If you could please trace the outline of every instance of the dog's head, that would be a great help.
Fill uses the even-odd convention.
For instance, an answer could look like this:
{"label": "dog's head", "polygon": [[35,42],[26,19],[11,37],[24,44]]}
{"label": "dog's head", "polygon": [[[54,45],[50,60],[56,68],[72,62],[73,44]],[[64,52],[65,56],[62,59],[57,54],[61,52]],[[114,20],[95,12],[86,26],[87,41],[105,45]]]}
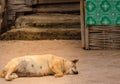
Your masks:
{"label": "dog's head", "polygon": [[78,71],[76,67],[76,63],[80,60],[76,59],[75,60],[69,61],[66,62],[66,69],[65,73],[68,74],[78,74]]}

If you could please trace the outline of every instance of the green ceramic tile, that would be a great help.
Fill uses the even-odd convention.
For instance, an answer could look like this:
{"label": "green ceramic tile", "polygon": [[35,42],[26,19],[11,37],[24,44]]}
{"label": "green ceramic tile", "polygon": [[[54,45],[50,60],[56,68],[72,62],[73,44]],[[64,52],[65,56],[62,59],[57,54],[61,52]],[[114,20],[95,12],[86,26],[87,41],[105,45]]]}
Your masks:
{"label": "green ceramic tile", "polygon": [[120,25],[120,0],[86,0],[86,24],[89,25]]}

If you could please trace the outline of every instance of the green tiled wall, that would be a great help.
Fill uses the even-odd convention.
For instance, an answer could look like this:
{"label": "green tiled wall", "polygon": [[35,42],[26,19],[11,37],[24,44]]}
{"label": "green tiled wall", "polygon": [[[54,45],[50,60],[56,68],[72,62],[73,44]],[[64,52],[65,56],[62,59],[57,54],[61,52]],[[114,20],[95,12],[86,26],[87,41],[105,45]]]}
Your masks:
{"label": "green tiled wall", "polygon": [[86,24],[89,25],[120,25],[120,0],[86,0]]}

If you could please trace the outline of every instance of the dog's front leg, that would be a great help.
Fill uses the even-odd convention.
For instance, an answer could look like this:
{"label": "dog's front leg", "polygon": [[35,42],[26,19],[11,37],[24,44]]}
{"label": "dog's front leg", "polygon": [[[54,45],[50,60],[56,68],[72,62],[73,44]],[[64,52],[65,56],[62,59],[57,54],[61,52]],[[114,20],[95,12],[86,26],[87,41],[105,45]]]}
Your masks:
{"label": "dog's front leg", "polygon": [[52,71],[56,74],[53,76],[58,77],[62,77],[64,75],[60,68],[58,67],[60,66],[55,65],[52,67]]}

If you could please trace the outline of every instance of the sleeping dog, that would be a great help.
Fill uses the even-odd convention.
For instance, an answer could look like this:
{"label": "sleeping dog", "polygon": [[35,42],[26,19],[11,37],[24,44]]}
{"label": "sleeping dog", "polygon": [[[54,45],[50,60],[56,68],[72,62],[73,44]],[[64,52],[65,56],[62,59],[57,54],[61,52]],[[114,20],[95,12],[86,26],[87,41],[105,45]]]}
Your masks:
{"label": "sleeping dog", "polygon": [[62,57],[60,57],[53,55],[27,55],[29,56],[18,57],[13,59],[9,62],[8,63],[0,73],[0,77],[4,78],[8,81],[10,81],[16,78],[21,77],[33,77],[37,76],[38,77],[50,75],[54,75],[56,77],[61,77],[65,74],[78,74],[77,67],[76,69],[76,64],[78,61],[78,59],[73,60],[71,61],[66,59]]}

